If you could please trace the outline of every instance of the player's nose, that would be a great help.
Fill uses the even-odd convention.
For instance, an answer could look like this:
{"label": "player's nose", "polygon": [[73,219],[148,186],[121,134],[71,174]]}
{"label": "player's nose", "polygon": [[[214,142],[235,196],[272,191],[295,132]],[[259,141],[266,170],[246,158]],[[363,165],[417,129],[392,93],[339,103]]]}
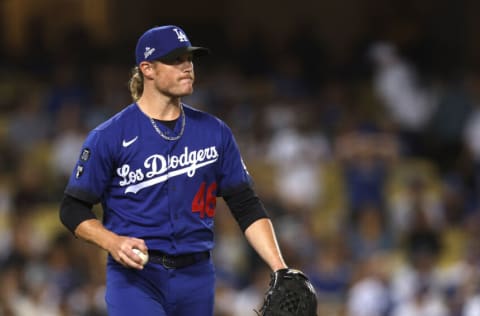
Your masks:
{"label": "player's nose", "polygon": [[186,61],[182,63],[183,71],[187,73],[193,73],[193,63],[190,61]]}

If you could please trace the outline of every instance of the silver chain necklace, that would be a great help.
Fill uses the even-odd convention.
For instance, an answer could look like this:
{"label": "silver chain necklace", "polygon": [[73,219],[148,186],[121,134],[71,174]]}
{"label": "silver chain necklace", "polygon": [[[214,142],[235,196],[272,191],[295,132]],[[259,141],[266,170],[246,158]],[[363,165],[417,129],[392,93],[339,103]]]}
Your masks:
{"label": "silver chain necklace", "polygon": [[181,121],[182,119],[181,125],[181,129],[178,135],[172,137],[164,134],[157,125],[152,117],[149,117],[151,123],[156,132],[164,139],[166,140],[173,141],[177,140],[183,135],[185,126],[185,115],[182,104],[181,106],[180,104],[181,114]]}

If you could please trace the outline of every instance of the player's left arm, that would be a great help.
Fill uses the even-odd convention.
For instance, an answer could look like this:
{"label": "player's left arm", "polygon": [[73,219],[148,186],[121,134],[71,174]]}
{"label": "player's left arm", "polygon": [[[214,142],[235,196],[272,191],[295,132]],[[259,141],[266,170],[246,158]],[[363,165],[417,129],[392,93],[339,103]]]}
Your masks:
{"label": "player's left arm", "polygon": [[272,223],[263,204],[253,189],[249,184],[245,186],[231,191],[223,196],[232,214],[244,233],[247,240],[259,255],[269,266],[274,271],[287,267],[282,256],[276,237]]}
{"label": "player's left arm", "polygon": [[228,126],[223,123],[221,125],[223,145],[221,149],[221,163],[219,164],[218,179],[219,196],[223,197],[235,219],[244,233],[249,243],[259,255],[269,266],[274,271],[287,267],[281,254],[274,231],[272,223],[262,202],[257,195],[253,187],[253,182],[242,159],[238,146],[232,133]]}
{"label": "player's left arm", "polygon": [[287,268],[287,266],[282,256],[271,220],[267,218],[261,218],[252,223],[244,232],[248,241],[264,261],[268,264],[272,271],[278,271],[276,270]]}

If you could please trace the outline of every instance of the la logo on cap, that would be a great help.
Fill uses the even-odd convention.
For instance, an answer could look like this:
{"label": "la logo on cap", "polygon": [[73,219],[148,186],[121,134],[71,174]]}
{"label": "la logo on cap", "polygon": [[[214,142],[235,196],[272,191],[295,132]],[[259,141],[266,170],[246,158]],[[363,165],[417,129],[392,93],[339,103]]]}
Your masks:
{"label": "la logo on cap", "polygon": [[187,42],[188,40],[188,39],[185,33],[181,30],[177,28],[173,28],[173,30],[177,35],[178,40],[181,42]]}

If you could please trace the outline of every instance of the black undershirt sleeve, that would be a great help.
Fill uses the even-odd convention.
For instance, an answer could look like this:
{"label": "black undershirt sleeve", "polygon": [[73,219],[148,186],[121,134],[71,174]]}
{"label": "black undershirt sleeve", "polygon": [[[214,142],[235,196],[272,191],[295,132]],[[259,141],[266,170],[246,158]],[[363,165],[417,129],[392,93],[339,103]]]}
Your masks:
{"label": "black undershirt sleeve", "polygon": [[266,210],[263,204],[259,198],[256,194],[252,187],[247,186],[223,195],[223,197],[231,212],[243,232],[254,222],[259,219],[264,218],[269,218]]}
{"label": "black undershirt sleeve", "polygon": [[93,204],[80,200],[69,195],[65,194],[61,203],[59,215],[60,219],[64,226],[68,228],[73,234],[77,226],[82,222],[89,219],[96,219],[96,217],[92,210]]}

